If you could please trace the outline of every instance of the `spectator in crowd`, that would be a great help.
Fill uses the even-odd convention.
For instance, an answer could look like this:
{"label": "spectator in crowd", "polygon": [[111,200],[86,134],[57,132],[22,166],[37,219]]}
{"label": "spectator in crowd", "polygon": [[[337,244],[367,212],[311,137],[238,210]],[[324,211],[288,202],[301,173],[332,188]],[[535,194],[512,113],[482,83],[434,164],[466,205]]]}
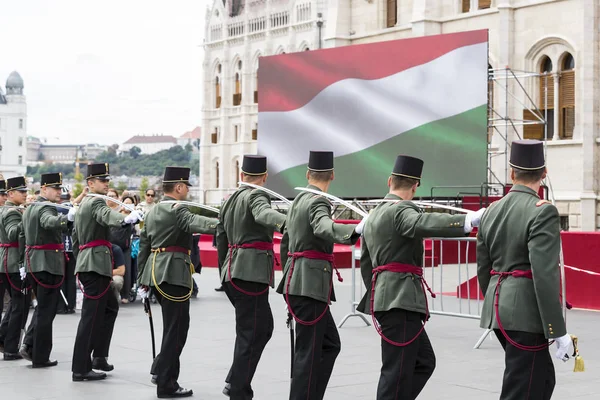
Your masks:
{"label": "spectator in crowd", "polygon": [[156,192],[154,189],[150,188],[146,190],[145,195],[145,201],[144,201],[139,204],[139,207],[143,212],[145,216],[155,204]]}
{"label": "spectator in crowd", "polygon": [[[107,192],[107,197],[113,198],[115,199],[119,199],[119,194],[117,190],[115,189],[109,189],[108,194]],[[120,206],[116,202],[108,201],[107,199],[107,205],[112,209],[117,210]]]}
{"label": "spectator in crowd", "polygon": [[114,264],[113,271],[113,279],[111,285],[112,290],[118,302],[120,298],[120,293],[124,286],[124,278],[126,271],[125,261],[123,251],[118,245],[112,244],[112,248]]}

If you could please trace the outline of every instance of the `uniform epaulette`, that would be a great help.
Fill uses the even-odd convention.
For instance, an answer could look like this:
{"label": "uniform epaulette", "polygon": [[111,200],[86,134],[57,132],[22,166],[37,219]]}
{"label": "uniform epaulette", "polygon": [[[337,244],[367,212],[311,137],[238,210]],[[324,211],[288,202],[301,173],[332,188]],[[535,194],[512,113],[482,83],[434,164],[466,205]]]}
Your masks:
{"label": "uniform epaulette", "polygon": [[539,207],[545,204],[553,204],[548,200],[543,199],[539,200],[536,204],[536,207]]}

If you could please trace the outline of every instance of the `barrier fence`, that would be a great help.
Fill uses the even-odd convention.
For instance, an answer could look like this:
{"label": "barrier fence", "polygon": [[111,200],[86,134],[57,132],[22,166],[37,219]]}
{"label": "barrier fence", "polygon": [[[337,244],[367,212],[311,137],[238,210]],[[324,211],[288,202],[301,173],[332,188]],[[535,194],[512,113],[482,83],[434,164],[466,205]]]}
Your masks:
{"label": "barrier fence", "polygon": [[[424,240],[423,266],[424,270],[423,278],[426,279],[433,292],[437,295],[433,299],[427,291],[430,314],[479,320],[482,307],[483,297],[477,278],[476,251],[476,237],[465,237],[463,238],[430,238]],[[360,258],[360,247],[352,246],[351,277],[351,311],[344,316],[338,326],[341,329],[347,320],[353,317],[360,317],[367,326],[371,325],[365,315],[355,310],[366,289],[360,274],[356,275],[357,268]],[[479,348],[492,330],[485,330],[475,345],[475,349]]]}

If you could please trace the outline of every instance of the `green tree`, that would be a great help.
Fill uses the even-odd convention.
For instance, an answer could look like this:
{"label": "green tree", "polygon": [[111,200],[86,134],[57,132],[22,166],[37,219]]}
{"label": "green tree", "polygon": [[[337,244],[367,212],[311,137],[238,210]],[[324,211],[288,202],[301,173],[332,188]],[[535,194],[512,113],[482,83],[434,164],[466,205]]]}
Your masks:
{"label": "green tree", "polygon": [[115,189],[114,181],[110,181],[109,184],[109,188],[111,189]]}
{"label": "green tree", "polygon": [[129,150],[129,154],[133,159],[137,159],[141,153],[142,151],[139,147],[135,146],[134,146]]}
{"label": "green tree", "polygon": [[74,198],[78,197],[82,192],[84,188],[83,183],[83,176],[80,172],[79,174],[76,174],[74,178],[76,182],[74,186],[73,187],[73,194]]}
{"label": "green tree", "polygon": [[191,152],[193,151],[193,147],[190,143],[186,144],[185,148],[184,148],[186,152],[190,153]]}
{"label": "green tree", "polygon": [[141,181],[139,189],[140,191],[140,198],[146,192],[149,186],[149,182],[147,178],[145,176]]}

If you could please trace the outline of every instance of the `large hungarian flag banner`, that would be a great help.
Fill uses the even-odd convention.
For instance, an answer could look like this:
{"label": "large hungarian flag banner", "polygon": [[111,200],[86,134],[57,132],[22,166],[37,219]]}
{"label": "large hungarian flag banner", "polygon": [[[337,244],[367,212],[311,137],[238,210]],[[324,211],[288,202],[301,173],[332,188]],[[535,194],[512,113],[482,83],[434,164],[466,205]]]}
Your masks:
{"label": "large hungarian flag banner", "polygon": [[259,109],[258,124],[258,152],[268,157],[269,178],[267,186],[289,197],[295,196],[294,187],[306,185],[306,166],[310,150],[332,150],[335,155],[335,179],[331,188],[331,193],[344,197],[380,197],[387,192],[386,183],[398,154],[412,155],[425,160],[422,184],[417,195],[429,196],[433,187],[433,196],[456,196],[458,192],[479,192],[474,188],[486,182],[487,150],[488,31],[480,30],[278,55],[260,58],[258,74]]}

